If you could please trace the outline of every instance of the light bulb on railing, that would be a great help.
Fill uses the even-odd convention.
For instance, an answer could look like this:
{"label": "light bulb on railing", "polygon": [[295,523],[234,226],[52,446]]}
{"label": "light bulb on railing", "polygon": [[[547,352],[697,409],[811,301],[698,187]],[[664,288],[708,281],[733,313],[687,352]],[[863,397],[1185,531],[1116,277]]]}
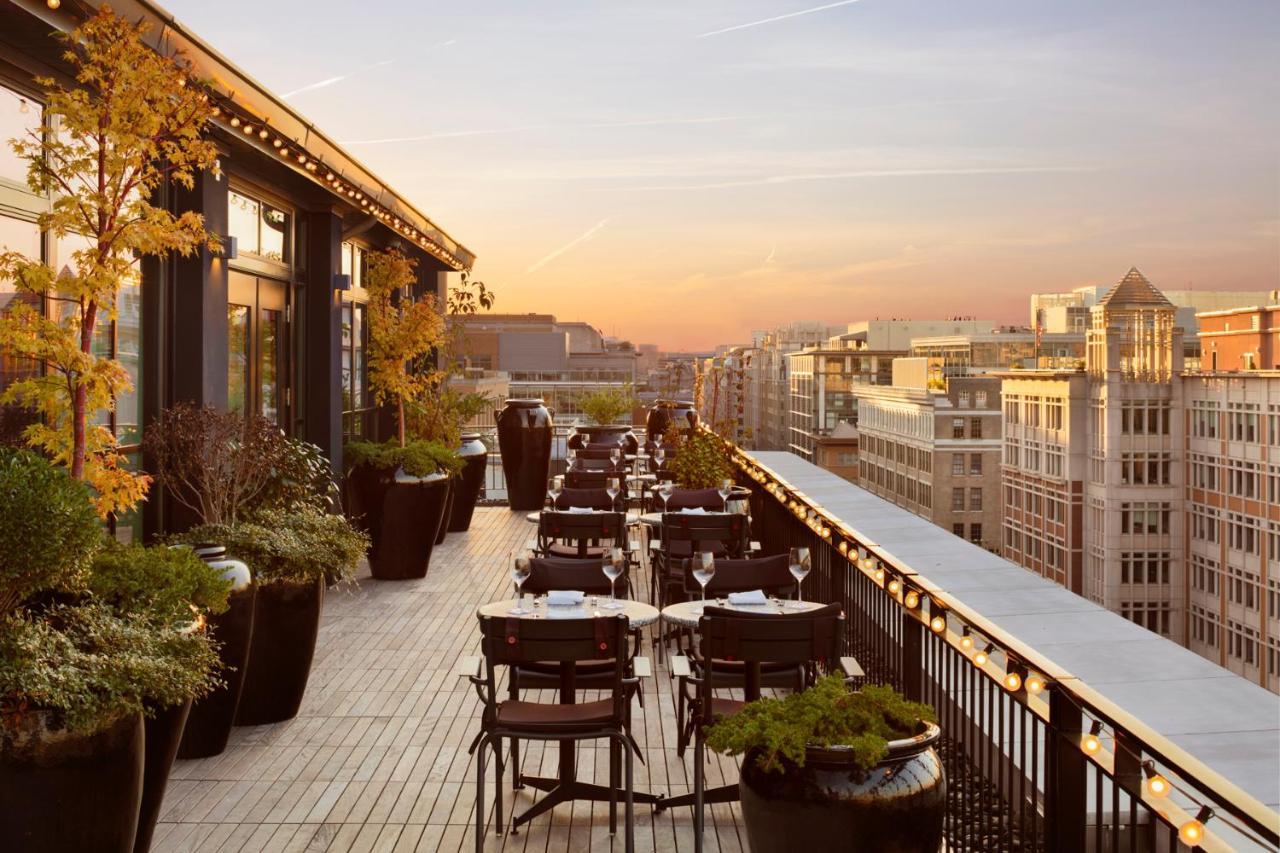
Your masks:
{"label": "light bulb on railing", "polygon": [[973,658],[974,664],[979,667],[983,667],[988,662],[989,656],[989,652],[987,647],[983,647],[976,652]]}
{"label": "light bulb on railing", "polygon": [[896,596],[899,592],[901,588],[901,583],[896,577],[890,581],[888,585],[888,590],[892,595]]}
{"label": "light bulb on railing", "polygon": [[1084,752],[1091,755],[1097,753],[1101,748],[1101,743],[1099,735],[1101,734],[1101,721],[1094,721],[1089,732],[1082,739],[1081,746]]}
{"label": "light bulb on railing", "polygon": [[875,571],[875,579],[877,583],[883,586],[885,581],[886,574],[884,568],[877,568]]}
{"label": "light bulb on railing", "polygon": [[1003,680],[1003,686],[1010,692],[1017,692],[1022,686],[1023,681],[1021,676],[1015,671],[1010,671],[1005,676]]}
{"label": "light bulb on railing", "polygon": [[1045,686],[1043,677],[1035,673],[1031,673],[1026,678],[1025,683],[1028,693],[1033,694],[1038,694],[1042,692]]}
{"label": "light bulb on railing", "polygon": [[908,590],[904,597],[904,602],[903,602],[907,609],[912,610],[916,609],[920,602],[920,598],[919,593],[914,590]]}
{"label": "light bulb on railing", "polygon": [[1157,772],[1153,761],[1148,759],[1142,763],[1146,789],[1152,796],[1159,798],[1166,797],[1171,791],[1172,787],[1167,778]]}
{"label": "light bulb on railing", "polygon": [[1213,815],[1212,809],[1207,806],[1202,806],[1198,812],[1196,817],[1182,824],[1179,829],[1179,837],[1182,842],[1190,847],[1194,847],[1204,840],[1205,834],[1205,825]]}
{"label": "light bulb on railing", "polygon": [[930,628],[935,633],[942,633],[946,628],[946,619],[944,615],[940,613],[933,616],[930,622]]}

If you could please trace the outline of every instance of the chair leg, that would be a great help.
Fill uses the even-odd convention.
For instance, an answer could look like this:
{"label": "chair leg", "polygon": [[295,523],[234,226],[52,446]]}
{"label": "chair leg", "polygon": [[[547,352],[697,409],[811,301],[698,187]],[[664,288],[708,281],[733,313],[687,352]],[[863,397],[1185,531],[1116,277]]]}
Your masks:
{"label": "chair leg", "polygon": [[694,853],[702,853],[704,825],[704,794],[705,788],[704,771],[705,747],[701,730],[696,734],[694,763],[695,769],[694,834]]}
{"label": "chair leg", "polygon": [[495,831],[498,836],[503,836],[505,827],[504,816],[504,800],[502,787],[504,766],[501,738],[497,738],[492,743],[495,759],[495,777],[494,784],[495,806]]}
{"label": "chair leg", "polygon": [[683,758],[687,746],[686,727],[686,700],[683,682],[677,682],[677,756]]}
{"label": "chair leg", "polygon": [[519,740],[516,738],[511,738],[511,760],[512,772],[513,790],[522,790],[524,786],[521,780],[520,761],[520,751]]}
{"label": "chair leg", "polygon": [[621,781],[620,750],[619,741],[615,738],[610,738],[609,745],[609,773],[610,795],[609,805],[610,835],[615,835],[617,827],[617,789]]}
{"label": "chair leg", "polygon": [[477,853],[483,853],[484,845],[485,813],[484,814],[485,760],[487,738],[482,740],[476,755],[476,793],[475,816],[475,836]]}
{"label": "chair leg", "polygon": [[635,842],[634,833],[634,757],[631,750],[624,748],[625,772],[625,810],[624,814],[625,826],[625,853],[634,853]]}

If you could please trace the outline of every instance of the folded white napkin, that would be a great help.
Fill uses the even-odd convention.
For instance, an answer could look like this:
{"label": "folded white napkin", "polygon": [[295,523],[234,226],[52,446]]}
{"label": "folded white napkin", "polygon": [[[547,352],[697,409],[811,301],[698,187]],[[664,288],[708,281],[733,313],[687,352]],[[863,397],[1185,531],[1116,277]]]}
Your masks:
{"label": "folded white napkin", "polygon": [[548,606],[576,606],[582,604],[585,598],[584,592],[580,591],[562,590],[554,590],[548,592],[547,599]]}
{"label": "folded white napkin", "polygon": [[762,590],[754,590],[750,591],[729,593],[728,598],[729,603],[735,605],[761,605],[769,603],[767,597]]}
{"label": "folded white napkin", "polygon": [[701,507],[693,507],[691,508],[683,508],[679,511],[683,514],[707,514],[706,508]]}
{"label": "folded white napkin", "polygon": [[579,606],[565,607],[548,608],[546,618],[551,619],[576,619],[587,618],[586,608]]}
{"label": "folded white napkin", "polygon": [[575,507],[569,507],[566,511],[571,514],[589,514],[595,511],[589,507]]}

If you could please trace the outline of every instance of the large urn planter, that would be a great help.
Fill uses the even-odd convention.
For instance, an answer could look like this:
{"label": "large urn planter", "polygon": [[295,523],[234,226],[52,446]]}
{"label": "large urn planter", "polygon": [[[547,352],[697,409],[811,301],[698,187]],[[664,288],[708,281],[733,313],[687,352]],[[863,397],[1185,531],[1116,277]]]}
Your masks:
{"label": "large urn planter", "polygon": [[223,570],[223,576],[233,581],[233,590],[229,596],[227,611],[209,616],[207,629],[219,646],[219,656],[223,665],[221,677],[224,684],[193,703],[184,728],[177,756],[181,759],[205,758],[224,752],[234,722],[244,683],[254,629],[257,586],[251,583],[248,570],[244,563],[226,558],[225,548],[214,545],[196,546],[195,551],[208,563]]}
{"label": "large urn planter", "polygon": [[235,721],[237,725],[260,725],[284,721],[296,717],[305,693],[315,649],[325,592],[323,576],[309,581],[274,581],[259,585],[256,616],[248,667]]}
{"label": "large urn planter", "polygon": [[549,411],[540,399],[508,399],[502,410],[495,413],[501,457],[507,488],[509,505],[512,510],[527,511],[540,509],[544,502],[551,455],[553,421]]}
{"label": "large urn planter", "polygon": [[424,477],[413,477],[400,470],[394,471],[361,463],[351,470],[348,481],[354,515],[370,537],[369,563],[372,577],[382,580],[416,579],[426,576],[431,555],[443,521],[449,489],[448,478],[440,473]]}
{"label": "large urn planter", "polygon": [[461,445],[457,454],[462,458],[464,465],[454,484],[454,493],[452,507],[448,522],[448,532],[466,532],[469,528],[476,504],[483,489],[488,465],[488,450],[478,433],[466,433],[461,436]]}
{"label": "large urn planter", "polygon": [[438,545],[442,544],[445,540],[449,531],[449,523],[451,519],[456,497],[458,486],[458,478],[455,476],[450,476],[447,481],[448,485],[448,489],[443,514],[442,523],[439,524],[438,534],[434,544]]}
{"label": "large urn planter", "polygon": [[850,759],[849,750],[809,747],[803,767],[788,766],[784,772],[765,772],[758,767],[756,750],[749,751],[743,758],[740,780],[741,806],[752,853],[778,853],[800,849],[829,849],[834,839],[840,839],[840,849],[852,853],[937,853],[941,846],[946,794],[944,769],[935,748],[940,739],[940,728],[927,722],[917,737],[888,742],[889,755],[869,771],[860,770]]}
{"label": "large urn planter", "polygon": [[193,702],[189,700],[184,703],[157,710],[145,719],[144,775],[136,836],[133,848],[134,853],[146,853],[150,849],[155,827],[162,805],[169,777]]}
{"label": "large urn planter", "polygon": [[95,732],[85,734],[47,728],[45,714],[30,714],[17,729],[7,728],[0,732],[0,850],[27,853],[64,853],[68,851],[94,851],[98,853],[131,853],[134,847],[143,787],[144,765],[144,725],[141,713],[123,715]]}
{"label": "large urn planter", "polygon": [[595,424],[578,426],[575,433],[568,438],[568,446],[575,449],[583,449],[588,444],[599,444],[616,443],[621,445],[626,454],[636,454],[639,449],[639,441],[630,425],[620,424],[610,424],[604,425]]}
{"label": "large urn planter", "polygon": [[698,423],[698,416],[694,403],[690,401],[657,400],[649,409],[646,418],[647,446],[656,447],[656,441],[672,428],[685,429],[696,427]]}

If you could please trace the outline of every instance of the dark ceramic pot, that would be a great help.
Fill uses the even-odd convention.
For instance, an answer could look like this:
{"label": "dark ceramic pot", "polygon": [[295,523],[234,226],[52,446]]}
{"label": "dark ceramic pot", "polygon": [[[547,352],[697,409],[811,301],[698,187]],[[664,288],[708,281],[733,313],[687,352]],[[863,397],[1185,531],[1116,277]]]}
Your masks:
{"label": "dark ceramic pot", "polygon": [[627,454],[634,454],[638,452],[639,446],[639,441],[630,425],[609,424],[611,425],[586,425],[577,427],[575,434],[571,435],[568,441],[568,446],[575,449],[583,449],[587,444],[620,443]]}
{"label": "dark ceramic pot", "polygon": [[27,853],[64,853],[68,851],[94,851],[98,853],[131,853],[134,848],[143,788],[144,764],[144,727],[142,713],[123,715],[102,729],[86,735],[45,728],[43,715],[31,714],[17,730],[7,729],[0,736],[0,850]]}
{"label": "dark ceramic pot", "polygon": [[224,750],[235,719],[243,688],[255,624],[255,607],[258,588],[256,584],[230,594],[228,611],[208,617],[208,629],[212,637],[220,644],[219,655],[224,667],[220,675],[225,684],[193,703],[183,731],[177,757],[181,759],[203,758],[219,754]]}
{"label": "dark ceramic pot", "polygon": [[508,504],[512,510],[530,511],[540,509],[545,497],[551,454],[553,421],[550,413],[541,399],[508,399],[501,411],[495,413],[502,462],[508,494]]}
{"label": "dark ceramic pot", "polygon": [[488,464],[488,450],[478,433],[464,433],[461,437],[461,446],[457,452],[464,462],[464,466],[454,485],[454,496],[452,509],[448,524],[448,532],[466,532],[469,528],[475,507],[485,483],[485,476]]}
{"label": "dark ceramic pot", "polygon": [[458,486],[458,479],[456,475],[448,477],[448,490],[445,503],[442,522],[439,526],[437,537],[434,544],[438,545],[442,544],[445,540],[449,531],[449,522],[452,516],[453,507],[455,502]]}
{"label": "dark ceramic pot", "polygon": [[237,725],[262,725],[292,719],[298,713],[306,688],[314,653],[326,587],[322,576],[310,581],[274,581],[260,584],[252,645],[244,686],[235,721]]}
{"label": "dark ceramic pot", "polygon": [[656,446],[656,441],[673,426],[683,429],[695,427],[698,423],[698,414],[692,401],[659,400],[650,407],[646,417],[647,446],[651,447]]}
{"label": "dark ceramic pot", "polygon": [[781,774],[759,770],[754,750],[744,757],[740,780],[741,806],[752,853],[770,853],[809,849],[830,849],[834,839],[840,839],[840,849],[852,853],[937,853],[941,846],[946,794],[944,769],[934,748],[940,739],[940,728],[928,723],[919,737],[889,742],[889,755],[870,771],[860,771],[849,761],[847,750],[809,748],[803,768],[791,767]]}
{"label": "dark ceramic pot", "polygon": [[155,827],[162,805],[168,779],[193,702],[189,700],[182,704],[158,710],[145,719],[144,775],[141,802],[136,836],[133,848],[134,853],[147,853],[150,849]]}
{"label": "dark ceramic pot", "polygon": [[444,515],[448,492],[448,478],[437,473],[423,478],[409,476],[402,471],[390,471],[360,464],[347,477],[354,515],[371,538],[369,560],[372,577],[382,580],[417,579],[425,576]]}

